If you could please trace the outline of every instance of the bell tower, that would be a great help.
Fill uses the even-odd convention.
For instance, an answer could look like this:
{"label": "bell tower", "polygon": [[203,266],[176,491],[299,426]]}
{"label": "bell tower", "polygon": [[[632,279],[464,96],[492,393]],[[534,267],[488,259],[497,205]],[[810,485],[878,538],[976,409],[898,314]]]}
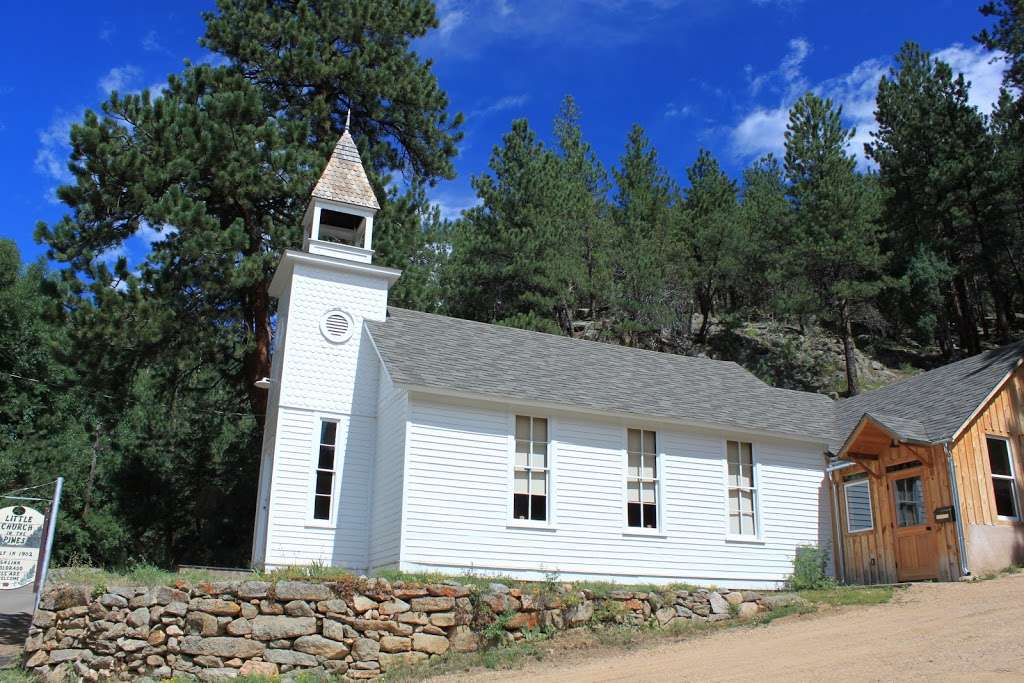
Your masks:
{"label": "bell tower", "polygon": [[358,150],[347,125],[313,191],[304,219],[304,252],[370,263],[372,259],[373,218],[380,206],[362,165]]}
{"label": "bell tower", "polygon": [[380,207],[347,124],[312,192],[302,221],[303,235],[302,250],[286,250],[281,259],[268,291],[278,302],[270,377],[260,382],[269,392],[262,453],[252,558],[254,567],[271,567],[318,562],[365,572],[368,562],[367,514],[377,436],[379,361],[363,322],[386,320],[389,287],[400,277],[400,271],[373,264],[374,218]]}

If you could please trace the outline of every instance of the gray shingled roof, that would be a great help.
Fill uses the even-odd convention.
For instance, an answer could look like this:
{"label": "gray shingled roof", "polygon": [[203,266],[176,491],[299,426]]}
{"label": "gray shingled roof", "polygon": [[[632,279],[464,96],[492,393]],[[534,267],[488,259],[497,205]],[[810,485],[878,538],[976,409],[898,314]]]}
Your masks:
{"label": "gray shingled roof", "polygon": [[885,387],[837,402],[837,417],[836,438],[832,445],[833,453],[839,448],[864,415],[868,414],[899,434],[907,432],[909,440],[940,442],[953,437],[956,432],[1024,356],[1024,342],[1018,342],[946,365]]}
{"label": "gray shingled roof", "polygon": [[347,128],[337,143],[327,164],[312,193],[313,197],[356,205],[378,210],[380,206],[363,168],[358,150]]}
{"label": "gray shingled roof", "polygon": [[390,307],[387,321],[367,323],[374,342],[392,379],[399,384],[465,392],[508,400],[521,400],[751,430],[829,441],[833,431],[833,401],[823,395],[772,388],[735,363],[649,351],[457,319]]}

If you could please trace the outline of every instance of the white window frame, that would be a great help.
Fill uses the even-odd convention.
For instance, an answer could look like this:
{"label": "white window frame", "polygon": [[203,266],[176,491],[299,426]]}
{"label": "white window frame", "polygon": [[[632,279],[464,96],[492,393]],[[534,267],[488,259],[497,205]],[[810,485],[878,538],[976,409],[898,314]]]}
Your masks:
{"label": "white window frame", "polygon": [[[874,516],[873,495],[869,478],[857,478],[851,481],[844,481],[844,511],[846,518],[846,529],[848,535],[856,534],[874,531]],[[871,521],[871,526],[855,530],[851,529],[850,524],[849,497],[848,492],[850,486],[866,485],[868,493],[868,508]]]}
{"label": "white window frame", "polygon": [[[621,453],[622,457],[622,513],[623,535],[659,536],[664,538],[664,505],[663,484],[664,458],[663,439],[664,433],[656,428],[633,425],[625,425],[622,431],[623,445]],[[629,498],[628,483],[636,478],[629,475],[629,430],[654,432],[656,441],[654,482],[655,486],[656,524],[655,528],[635,527],[629,525],[629,514],[628,510]]]}
{"label": "white window frame", "polygon": [[[556,490],[554,474],[557,466],[557,424],[553,416],[530,410],[511,409],[507,417],[508,431],[507,448],[508,452],[507,485],[506,500],[507,504],[506,521],[507,528],[521,528],[548,531],[556,531]],[[514,514],[515,476],[516,468],[516,416],[547,419],[548,436],[547,473],[546,520],[517,519]]]}
{"label": "white window frame", "polygon": [[[765,540],[764,524],[762,516],[762,491],[759,458],[759,445],[751,440],[746,440],[742,437],[726,437],[722,442],[722,473],[724,486],[725,540],[732,542],[764,544]],[[728,445],[730,441],[741,443],[750,443],[751,449],[752,484],[755,533],[751,534],[736,534],[731,531],[731,521],[730,490],[743,487],[732,487],[729,477]]]}
{"label": "white window frame", "polygon": [[[339,505],[339,493],[343,456],[341,444],[342,422],[341,417],[319,414],[314,416],[314,430],[311,456],[306,527],[313,527],[335,529],[337,524],[337,512]],[[321,443],[321,435],[324,423],[332,423],[336,425],[331,489],[329,515],[328,520],[315,518],[316,484],[317,474],[320,470],[319,465],[319,454]]]}
{"label": "white window frame", "polygon": [[[998,520],[1018,522],[1022,520],[1019,490],[1016,473],[1015,456],[1012,439],[1002,435],[986,433],[986,457],[993,503],[995,503],[995,490],[991,480],[999,479],[1011,481],[1013,500],[1016,516],[996,515]],[[1007,448],[1007,455],[1010,472],[1010,476],[994,474],[991,469],[991,459],[988,452],[987,439],[998,440],[1004,442]]]}

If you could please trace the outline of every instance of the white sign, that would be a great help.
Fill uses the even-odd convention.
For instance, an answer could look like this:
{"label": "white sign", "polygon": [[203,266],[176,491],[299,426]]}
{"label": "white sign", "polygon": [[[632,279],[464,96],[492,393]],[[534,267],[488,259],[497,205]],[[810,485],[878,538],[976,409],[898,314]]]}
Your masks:
{"label": "white sign", "polygon": [[34,582],[42,538],[42,529],[44,522],[44,515],[36,510],[22,506],[0,508],[0,589],[10,589],[19,588]]}

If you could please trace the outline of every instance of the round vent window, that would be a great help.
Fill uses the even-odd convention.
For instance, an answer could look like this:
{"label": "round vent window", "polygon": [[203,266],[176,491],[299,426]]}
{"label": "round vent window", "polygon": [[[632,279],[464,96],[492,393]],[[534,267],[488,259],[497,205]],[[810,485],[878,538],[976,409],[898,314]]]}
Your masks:
{"label": "round vent window", "polygon": [[354,330],[354,325],[352,319],[346,312],[337,309],[326,312],[320,322],[320,328],[323,335],[331,342],[340,343],[348,341],[352,337]]}

